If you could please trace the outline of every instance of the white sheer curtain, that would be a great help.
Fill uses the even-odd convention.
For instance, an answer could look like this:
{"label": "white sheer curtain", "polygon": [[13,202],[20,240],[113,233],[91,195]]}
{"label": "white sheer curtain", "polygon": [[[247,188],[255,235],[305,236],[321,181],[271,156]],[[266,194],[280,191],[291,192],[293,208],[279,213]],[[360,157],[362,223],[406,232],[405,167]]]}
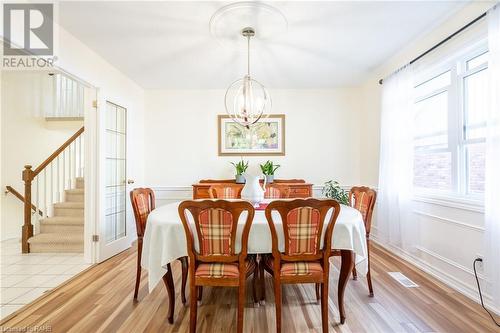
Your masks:
{"label": "white sheer curtain", "polygon": [[490,80],[490,104],[487,122],[486,151],[485,184],[485,230],[486,243],[485,266],[487,274],[491,282],[491,293],[495,307],[500,310],[500,202],[499,198],[500,182],[500,67],[500,6],[497,5],[487,13],[488,23],[488,35],[489,57],[488,69]]}
{"label": "white sheer curtain", "polygon": [[413,133],[414,111],[413,88],[413,78],[411,66],[409,64],[383,81],[381,124],[379,177],[378,209],[377,224],[379,239],[389,245],[396,246],[412,253],[418,236],[417,230],[411,209],[413,173]]}

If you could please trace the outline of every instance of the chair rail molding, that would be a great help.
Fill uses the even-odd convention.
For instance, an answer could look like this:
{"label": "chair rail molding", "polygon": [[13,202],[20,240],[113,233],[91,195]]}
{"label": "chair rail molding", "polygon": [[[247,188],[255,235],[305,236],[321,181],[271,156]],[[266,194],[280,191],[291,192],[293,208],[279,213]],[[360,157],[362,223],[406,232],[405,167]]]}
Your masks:
{"label": "chair rail molding", "polygon": [[477,232],[484,233],[485,229],[484,227],[477,226],[467,223],[462,222],[457,220],[444,217],[417,210],[414,210],[413,213],[419,215],[423,216],[439,221],[450,224],[453,224],[461,227],[464,228],[470,229]]}

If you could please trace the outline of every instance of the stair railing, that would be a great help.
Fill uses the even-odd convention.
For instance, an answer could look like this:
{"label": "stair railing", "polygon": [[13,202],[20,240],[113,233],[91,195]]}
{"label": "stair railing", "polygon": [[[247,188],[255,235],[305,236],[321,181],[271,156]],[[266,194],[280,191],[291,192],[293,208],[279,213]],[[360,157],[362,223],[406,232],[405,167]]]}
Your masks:
{"label": "stair railing", "polygon": [[[30,253],[28,239],[34,235],[34,231],[38,233],[39,222],[41,218],[48,217],[53,215],[53,203],[64,201],[64,196],[65,190],[71,189],[77,177],[83,177],[84,165],[84,146],[82,133],[84,132],[84,127],[82,127],[42,163],[38,167],[33,170],[31,165],[25,165],[22,175],[24,183],[24,223],[22,229],[22,253]],[[41,217],[39,214],[32,214],[32,199],[34,196],[34,205],[39,208],[43,213]],[[35,229],[32,221],[33,216],[35,220]]]}
{"label": "stair railing", "polygon": [[[25,200],[23,195],[21,194],[15,189],[11,186],[6,186],[5,194],[10,193],[20,200],[20,201],[24,203]],[[44,215],[45,214],[32,203],[31,204],[32,210],[36,213],[43,217]]]}

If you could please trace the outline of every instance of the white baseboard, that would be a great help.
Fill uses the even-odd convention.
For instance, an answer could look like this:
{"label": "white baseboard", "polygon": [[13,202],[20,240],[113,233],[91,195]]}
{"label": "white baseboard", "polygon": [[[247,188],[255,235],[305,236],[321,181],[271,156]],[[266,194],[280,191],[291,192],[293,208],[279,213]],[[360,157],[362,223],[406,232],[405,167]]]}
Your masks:
{"label": "white baseboard", "polygon": [[[385,244],[379,240],[376,236],[371,236],[371,239],[378,245],[406,261],[420,269],[435,278],[449,287],[455,290],[479,304],[480,302],[478,292],[475,286],[471,286],[457,279],[453,276],[437,268],[407,252],[400,248],[390,245]],[[485,294],[483,289],[483,298],[487,308],[498,315],[500,315],[500,309],[496,308],[492,303],[492,299],[490,295]],[[467,273],[471,273],[469,269],[463,268]],[[431,255],[435,255],[432,252]]]}

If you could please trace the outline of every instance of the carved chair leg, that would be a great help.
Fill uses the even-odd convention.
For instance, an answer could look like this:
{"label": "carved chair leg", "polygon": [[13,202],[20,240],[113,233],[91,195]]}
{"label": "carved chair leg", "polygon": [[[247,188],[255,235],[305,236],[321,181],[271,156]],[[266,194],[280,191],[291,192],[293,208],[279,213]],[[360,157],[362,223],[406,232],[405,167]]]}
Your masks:
{"label": "carved chair leg", "polygon": [[[259,262],[259,273],[260,285],[261,299],[260,297],[261,304],[264,304],[265,303],[266,295],[265,277],[264,264],[265,263],[261,262]],[[262,257],[261,256],[261,261],[262,261]]]}
{"label": "carved chair leg", "polygon": [[197,289],[197,299],[200,303],[202,300],[203,292],[203,288],[202,286],[198,286]]}
{"label": "carved chair leg", "polygon": [[[281,319],[282,295],[281,284],[279,280],[279,277],[275,277],[274,281],[275,297],[276,320],[276,331],[277,333],[281,333]],[[277,275],[279,274],[274,274]]]}
{"label": "carved chair leg", "polygon": [[316,297],[316,299],[319,303],[320,299],[320,290],[321,284],[317,283],[315,285]]}
{"label": "carved chair leg", "polygon": [[370,241],[368,235],[367,236],[367,241],[368,259],[368,266],[367,279],[369,291],[369,296],[371,297],[375,296],[374,295],[371,278],[370,259]]}
{"label": "carved chair leg", "polygon": [[322,327],[323,333],[327,333],[329,332],[328,328],[329,324],[328,319],[328,296],[329,298],[328,291],[329,283],[327,278],[321,285],[322,290],[321,293],[321,303],[322,323]]}
{"label": "carved chair leg", "polygon": [[138,249],[137,264],[136,279],[134,295],[134,300],[137,300],[140,283],[141,275],[141,267],[142,247],[142,240],[138,240]]}
{"label": "carved chair leg", "polygon": [[186,296],[185,292],[187,279],[188,275],[188,261],[187,257],[183,257],[181,258],[180,258],[182,269],[182,276],[181,295],[181,299],[183,304],[185,305],[186,303]]}
{"label": "carved chair leg", "polygon": [[190,333],[196,333],[197,311],[197,292],[198,288],[194,283],[194,278],[193,278],[191,279],[190,280],[190,320],[189,329]]}
{"label": "carved chair leg", "polygon": [[252,285],[253,297],[255,305],[258,306],[259,304],[259,297],[258,293],[259,287],[259,280],[260,282],[259,275],[259,266],[257,262],[253,273]]}
{"label": "carved chair leg", "polygon": [[244,316],[245,300],[246,302],[245,291],[246,278],[245,274],[241,274],[239,287],[238,288],[238,302],[237,323],[237,333],[243,333]]}
{"label": "carved chair leg", "polygon": [[368,270],[367,277],[368,286],[369,290],[369,295],[370,297],[374,297],[374,294],[372,284],[370,270]]}

